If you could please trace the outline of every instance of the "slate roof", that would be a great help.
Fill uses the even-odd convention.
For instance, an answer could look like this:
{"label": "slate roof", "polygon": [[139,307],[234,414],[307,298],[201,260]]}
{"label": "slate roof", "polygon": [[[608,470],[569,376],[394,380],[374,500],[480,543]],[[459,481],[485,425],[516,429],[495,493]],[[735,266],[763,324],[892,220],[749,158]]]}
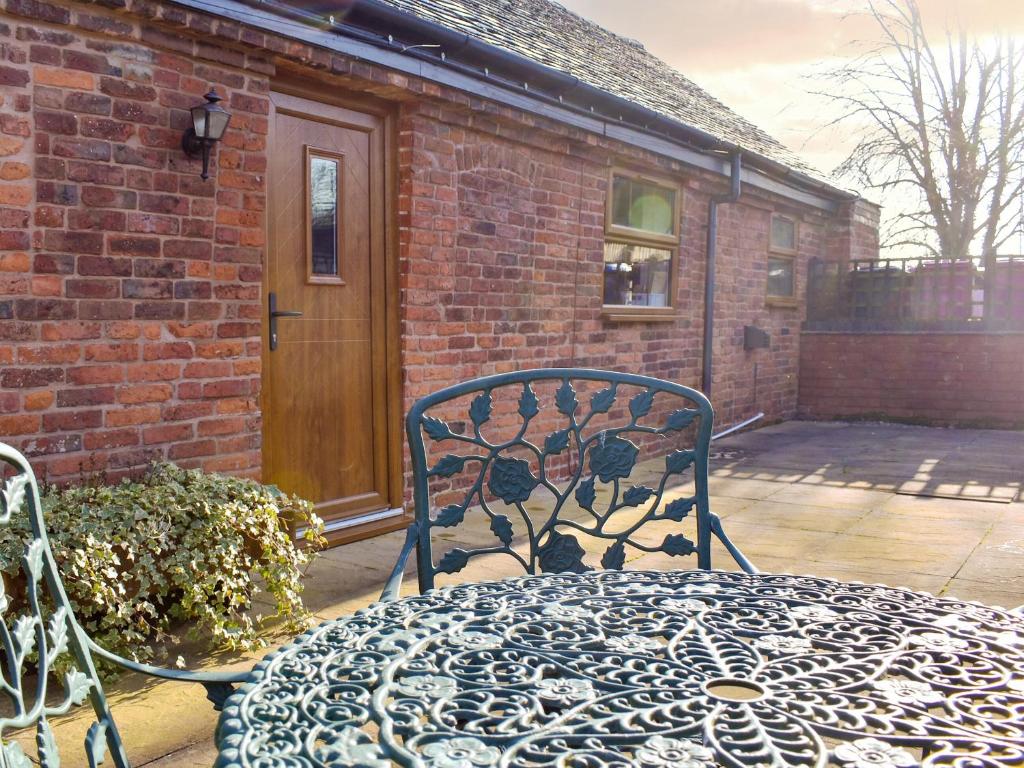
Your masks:
{"label": "slate roof", "polygon": [[835,182],[757,126],[737,114],[666,63],[644,49],[641,44],[618,35],[576,14],[553,0],[380,0],[388,5],[579,78],[582,82],[646,108],[685,125],[697,128],[839,189]]}

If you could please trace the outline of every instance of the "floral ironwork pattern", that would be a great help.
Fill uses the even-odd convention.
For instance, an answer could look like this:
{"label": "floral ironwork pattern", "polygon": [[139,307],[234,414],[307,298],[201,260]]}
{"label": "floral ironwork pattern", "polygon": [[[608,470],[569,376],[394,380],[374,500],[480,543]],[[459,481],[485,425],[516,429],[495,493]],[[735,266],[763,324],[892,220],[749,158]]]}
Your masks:
{"label": "floral ironwork pattern", "polygon": [[[251,766],[448,766],[520,768],[579,766],[587,768],[740,766],[886,768],[922,765],[928,768],[1010,768],[1024,763],[1024,615],[880,585],[850,584],[809,577],[694,571],[596,571],[579,574],[542,575],[438,589],[418,596],[381,603],[312,630],[256,666],[249,683],[228,700],[219,725],[219,768]],[[715,686],[724,683],[749,689],[745,701]]]}
{"label": "floral ironwork pattern", "polygon": [[[499,375],[455,386],[419,401],[408,414],[407,429],[414,462],[420,589],[432,588],[436,574],[460,572],[475,556],[502,553],[517,559],[526,572],[584,572],[594,566],[584,564],[585,548],[579,538],[603,540],[604,552],[598,552],[602,569],[622,569],[629,550],[683,556],[698,553],[699,567],[710,568],[710,536],[725,537],[707,504],[706,475],[713,409],[700,392],[651,377],[578,369],[554,369]],[[468,511],[477,507],[489,517],[494,546],[450,549],[435,563],[431,551],[431,532],[463,524]],[[628,482],[640,458],[642,441],[660,443],[664,464],[660,481],[647,485]],[[433,510],[429,492],[431,479],[465,476],[468,487],[460,502]],[[679,532],[666,535],[660,543],[641,539],[637,534],[646,524],[661,521],[680,523],[693,513],[697,521],[696,541]],[[500,440],[489,433],[498,398],[515,401],[519,427]],[[432,415],[437,406],[471,395],[465,421],[445,421]],[[543,409],[553,406],[558,416],[544,437],[528,439],[529,429]],[[694,495],[678,498],[665,492],[692,474],[696,480]],[[532,500],[548,504],[547,511],[535,521],[525,505]],[[450,452],[428,461],[427,441],[443,444]],[[693,447],[680,450],[677,445],[687,429],[694,429]],[[556,482],[555,461],[570,474],[565,482]],[[597,390],[581,396],[575,384],[587,381]],[[538,395],[538,383],[550,383],[554,395]],[[621,512],[631,512],[630,523],[620,527]],[[747,570],[754,570],[740,556],[737,561]]]}
{"label": "floral ironwork pattern", "polygon": [[[6,583],[0,579],[0,689],[8,703],[0,716],[0,766],[7,768],[30,768],[34,763],[18,741],[6,740],[11,731],[34,728],[38,764],[45,768],[59,768],[60,757],[50,721],[91,699],[97,716],[86,737],[86,759],[92,768],[110,756],[117,768],[127,768],[127,761],[102,691],[92,658],[75,623],[45,536],[38,489],[34,475],[24,457],[6,445],[0,444],[0,525],[8,525],[13,515],[28,514],[34,536],[26,542],[19,575]],[[52,685],[60,669],[60,689]],[[9,592],[7,584],[18,587],[17,593]]]}
{"label": "floral ironwork pattern", "polygon": [[[7,700],[7,706],[0,710],[0,768],[29,768],[34,764],[17,741],[3,741],[12,730],[35,728],[38,763],[44,768],[60,768],[60,754],[48,719],[64,714],[89,699],[97,718],[85,736],[86,761],[91,768],[103,763],[125,768],[130,765],[98,677],[94,661],[95,657],[147,675],[202,684],[217,710],[244,677],[244,672],[203,672],[161,668],[114,655],[91,640],[76,620],[53,557],[45,527],[37,482],[27,459],[15,449],[0,442],[0,526],[10,525],[12,516],[25,515],[31,529],[18,575],[6,574],[0,582],[0,691]],[[61,691],[54,690],[52,683],[58,672],[62,675]]]}

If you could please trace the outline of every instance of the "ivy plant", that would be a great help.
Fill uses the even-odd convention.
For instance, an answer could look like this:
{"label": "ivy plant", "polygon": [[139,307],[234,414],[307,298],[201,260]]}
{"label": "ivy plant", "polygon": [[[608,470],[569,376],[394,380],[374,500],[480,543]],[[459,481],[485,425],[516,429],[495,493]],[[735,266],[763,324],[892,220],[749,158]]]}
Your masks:
{"label": "ivy plant", "polygon": [[[207,637],[211,649],[252,650],[262,645],[258,632],[261,617],[253,614],[253,598],[260,589],[274,602],[273,618],[284,618],[288,630],[297,630],[309,620],[301,599],[301,575],[324,542],[322,521],[314,514],[310,503],[254,481],[181,468],[169,463],[154,464],[142,478],[111,485],[89,483],[62,489],[50,487],[43,491],[42,503],[51,547],[76,615],[87,633],[110,651],[142,662],[159,658],[158,647],[172,628],[188,623],[192,638]],[[31,535],[27,516],[22,512],[0,531],[0,565],[11,594],[18,594],[21,556]],[[292,534],[295,529],[304,531],[299,541]]]}

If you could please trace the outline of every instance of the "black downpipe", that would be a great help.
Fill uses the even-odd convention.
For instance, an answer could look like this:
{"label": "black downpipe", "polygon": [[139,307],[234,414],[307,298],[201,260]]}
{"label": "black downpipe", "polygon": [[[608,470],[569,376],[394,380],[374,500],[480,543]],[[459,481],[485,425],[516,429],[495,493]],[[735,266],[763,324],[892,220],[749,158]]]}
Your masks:
{"label": "black downpipe", "polygon": [[709,202],[706,252],[707,256],[705,283],[702,382],[702,390],[705,395],[710,397],[713,379],[713,353],[712,349],[714,332],[714,301],[718,222],[718,205],[732,203],[739,199],[741,192],[741,177],[742,163],[740,151],[734,151],[731,156],[730,189],[728,194],[712,196]]}

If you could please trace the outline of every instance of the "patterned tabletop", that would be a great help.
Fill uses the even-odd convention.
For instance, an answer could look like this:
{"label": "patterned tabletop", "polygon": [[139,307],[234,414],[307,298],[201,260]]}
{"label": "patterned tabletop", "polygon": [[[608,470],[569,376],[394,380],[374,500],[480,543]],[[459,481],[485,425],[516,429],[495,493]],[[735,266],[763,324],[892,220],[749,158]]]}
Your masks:
{"label": "patterned tabletop", "polygon": [[602,571],[526,577],[452,587],[371,607],[311,630],[257,665],[249,682],[229,699],[219,723],[219,768],[242,766],[427,766],[434,768],[530,767],[703,768],[707,766],[846,766],[856,768],[921,765],[972,768],[1024,765],[1024,615],[901,589],[800,576],[703,572]]}

